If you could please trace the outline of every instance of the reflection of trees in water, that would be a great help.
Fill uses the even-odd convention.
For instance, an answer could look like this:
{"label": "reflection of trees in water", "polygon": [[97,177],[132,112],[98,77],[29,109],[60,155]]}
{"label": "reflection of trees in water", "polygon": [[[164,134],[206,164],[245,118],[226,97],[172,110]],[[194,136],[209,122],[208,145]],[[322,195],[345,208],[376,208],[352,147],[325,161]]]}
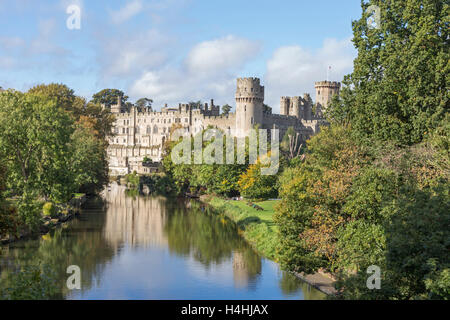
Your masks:
{"label": "reflection of trees in water", "polygon": [[233,268],[235,284],[239,286],[246,286],[261,273],[261,259],[245,241],[238,234],[236,225],[230,220],[222,215],[218,215],[210,211],[198,202],[191,201],[189,204],[190,210],[186,210],[185,204],[175,203],[168,207],[168,216],[164,229],[168,239],[169,250],[181,255],[190,255],[198,261],[208,268],[212,264],[219,264],[233,260]]}
{"label": "reflection of trees in water", "polygon": [[56,298],[64,298],[69,292],[66,286],[66,281],[69,275],[66,272],[68,266],[73,265],[78,265],[81,269],[82,289],[87,290],[93,286],[92,280],[96,278],[99,280],[99,276],[102,272],[106,262],[110,261],[114,254],[113,249],[107,244],[100,231],[105,221],[105,215],[101,212],[93,213],[89,213],[89,222],[82,221],[87,217],[80,217],[80,220],[75,220],[71,222],[69,229],[67,225],[43,236],[40,240],[24,241],[10,246],[6,256],[2,255],[2,261],[6,258],[14,263],[16,267],[36,264],[47,265],[55,272],[60,294]]}
{"label": "reflection of trees in water", "polygon": [[301,280],[294,275],[287,272],[282,272],[282,276],[279,282],[279,285],[283,293],[287,295],[294,295],[299,292],[303,292],[304,298],[307,300],[322,300],[327,296],[311,286],[305,282]]}
{"label": "reflection of trees in water", "polygon": [[[131,246],[152,245],[169,248],[172,253],[192,257],[206,268],[224,263],[228,267],[232,263],[234,283],[236,287],[255,289],[262,269],[260,258],[238,233],[236,225],[226,217],[210,211],[199,202],[152,197],[127,197],[124,187],[112,188],[110,192],[105,192],[106,208],[103,202],[90,201],[80,217],[61,229],[56,230],[38,240],[22,241],[3,248],[0,254],[0,268],[14,269],[14,266],[24,266],[41,262],[53,268],[57,276],[60,293],[59,298],[67,297],[70,293],[66,287],[67,274],[66,270],[69,265],[79,265],[82,273],[82,290],[88,290],[99,282],[105,266],[125,243]],[[279,285],[285,294],[293,294],[302,289],[306,298],[315,299],[321,298],[316,290],[308,290],[308,286],[290,274],[284,273]],[[1,277],[6,277],[6,273],[0,269]]]}

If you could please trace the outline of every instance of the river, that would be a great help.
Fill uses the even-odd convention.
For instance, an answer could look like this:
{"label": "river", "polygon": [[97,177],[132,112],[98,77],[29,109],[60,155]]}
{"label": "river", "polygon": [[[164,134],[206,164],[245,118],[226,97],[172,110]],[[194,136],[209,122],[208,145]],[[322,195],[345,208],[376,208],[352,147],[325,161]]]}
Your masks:
{"label": "river", "polygon": [[[134,194],[117,185],[113,185],[98,199],[90,200],[77,218],[44,236],[14,243],[1,247],[0,258],[0,277],[4,277],[18,266],[39,262],[51,266],[56,273],[58,281],[59,299],[228,299],[234,300],[273,299],[323,299],[325,295],[292,275],[280,270],[277,264],[258,255],[239,234],[236,225],[225,216],[216,214],[199,202]],[[67,274],[66,270],[69,265],[78,265],[81,271],[81,290],[69,290],[66,285]]]}

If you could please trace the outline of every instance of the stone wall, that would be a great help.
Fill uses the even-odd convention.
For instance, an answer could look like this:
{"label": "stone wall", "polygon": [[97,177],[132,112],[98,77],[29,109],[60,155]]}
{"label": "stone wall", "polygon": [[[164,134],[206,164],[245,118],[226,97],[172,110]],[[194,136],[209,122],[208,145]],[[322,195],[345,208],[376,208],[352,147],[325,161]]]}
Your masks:
{"label": "stone wall", "polygon": [[[144,157],[148,157],[155,162],[160,162],[162,155],[162,148],[164,144],[170,137],[170,130],[175,126],[183,128],[187,134],[194,135],[209,127],[221,129],[226,133],[244,134],[257,125],[264,129],[280,129],[280,140],[290,126],[300,133],[301,140],[306,140],[319,131],[321,125],[327,125],[323,118],[312,115],[312,100],[308,94],[294,97],[282,97],[280,103],[281,115],[264,112],[264,89],[258,78],[238,78],[236,92],[236,113],[231,113],[226,116],[220,115],[220,108],[211,100],[210,104],[205,104],[202,109],[193,109],[189,104],[179,104],[176,108],[171,108],[166,105],[158,112],[141,112],[134,107],[126,113],[119,98],[117,105],[111,107],[111,111],[115,114],[116,118],[113,128],[113,134],[109,138],[109,144],[108,153],[111,175],[121,175],[133,172],[146,173],[147,168],[141,165]],[[316,82],[316,88],[329,90],[320,92],[320,103],[330,100],[332,94],[339,94],[340,82]]]}

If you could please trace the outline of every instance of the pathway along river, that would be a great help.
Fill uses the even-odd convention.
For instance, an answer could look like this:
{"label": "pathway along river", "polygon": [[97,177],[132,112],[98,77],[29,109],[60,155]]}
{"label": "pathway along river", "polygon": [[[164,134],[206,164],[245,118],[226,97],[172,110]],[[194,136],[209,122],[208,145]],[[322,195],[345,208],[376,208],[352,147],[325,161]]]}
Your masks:
{"label": "pathway along river", "polygon": [[[6,274],[18,266],[39,262],[50,265],[56,272],[59,286],[59,298],[64,299],[260,299],[323,299],[325,295],[290,274],[280,271],[277,264],[258,255],[239,234],[235,224],[224,216],[211,212],[199,202],[135,195],[131,195],[122,187],[113,184],[103,195],[103,199],[90,200],[79,217],[54,231],[37,239],[23,241],[0,247],[0,277],[5,278]],[[66,270],[69,265],[78,265],[81,269],[81,290],[69,290],[66,286]]]}

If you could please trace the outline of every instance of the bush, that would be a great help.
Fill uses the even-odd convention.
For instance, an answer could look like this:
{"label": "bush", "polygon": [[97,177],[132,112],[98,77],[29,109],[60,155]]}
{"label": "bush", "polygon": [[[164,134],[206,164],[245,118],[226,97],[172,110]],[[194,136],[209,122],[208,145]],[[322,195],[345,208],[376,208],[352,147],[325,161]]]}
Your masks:
{"label": "bush", "polygon": [[126,182],[134,188],[138,188],[140,183],[140,179],[139,175],[135,172],[131,173],[133,174],[127,174],[125,178]]}
{"label": "bush", "polygon": [[265,200],[271,198],[276,198],[278,195],[278,187],[277,189],[278,175],[263,175],[261,170],[264,166],[259,159],[255,165],[250,165],[246,172],[241,175],[238,183],[240,194],[244,197],[248,199],[258,199]]}
{"label": "bush", "polygon": [[57,211],[55,205],[51,202],[46,202],[43,206],[42,212],[44,216],[48,216],[52,217],[55,216],[55,215]]}

